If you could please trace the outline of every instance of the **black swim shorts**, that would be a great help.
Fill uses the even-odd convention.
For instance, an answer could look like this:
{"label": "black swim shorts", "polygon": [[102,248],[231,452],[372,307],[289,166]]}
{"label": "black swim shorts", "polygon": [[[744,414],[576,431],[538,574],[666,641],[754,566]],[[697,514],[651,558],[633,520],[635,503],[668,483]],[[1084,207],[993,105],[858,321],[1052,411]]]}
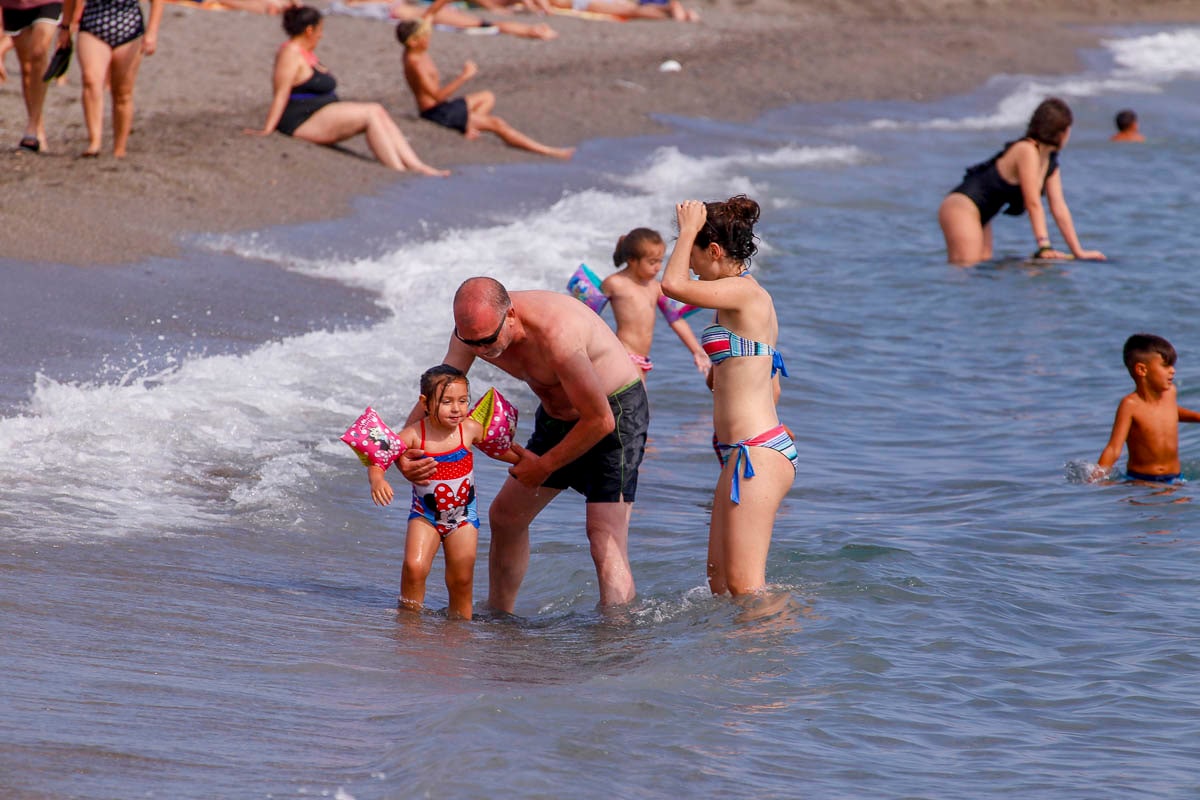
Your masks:
{"label": "black swim shorts", "polygon": [[468,122],[468,108],[465,98],[459,97],[439,104],[420,113],[421,118],[431,121],[443,126],[457,130],[461,133],[466,133]]}
{"label": "black swim shorts", "polygon": [[[637,488],[638,470],[644,454],[649,418],[648,399],[643,382],[638,380],[608,397],[616,422],[615,428],[581,457],[551,474],[542,485],[558,490],[571,488],[584,495],[588,503],[634,502]],[[526,448],[540,457],[561,441],[577,422],[553,419],[539,405],[535,417],[535,426]]]}
{"label": "black swim shorts", "polygon": [[50,2],[32,8],[22,9],[14,9],[6,8],[0,9],[0,17],[3,21],[3,27],[4,33],[15,36],[19,34],[36,23],[58,24],[61,20],[62,2]]}

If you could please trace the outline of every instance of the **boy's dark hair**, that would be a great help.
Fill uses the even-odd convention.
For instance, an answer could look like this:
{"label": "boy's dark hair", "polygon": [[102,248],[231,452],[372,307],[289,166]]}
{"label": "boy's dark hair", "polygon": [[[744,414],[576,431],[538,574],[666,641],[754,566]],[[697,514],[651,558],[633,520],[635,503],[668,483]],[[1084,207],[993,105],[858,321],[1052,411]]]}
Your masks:
{"label": "boy's dark hair", "polygon": [[632,258],[639,258],[646,254],[642,247],[647,244],[654,245],[664,244],[662,237],[657,231],[644,227],[640,227],[632,230],[618,239],[613,255],[614,266],[619,266],[626,263]]}
{"label": "boy's dark hair", "polygon": [[1126,109],[1118,112],[1115,117],[1115,125],[1119,131],[1125,131],[1131,128],[1138,120],[1137,114],[1132,110]]}
{"label": "boy's dark hair", "polygon": [[396,37],[399,43],[406,46],[406,42],[421,25],[421,19],[405,20],[401,21],[397,24],[395,29]]}
{"label": "boy's dark hair", "polygon": [[1159,336],[1145,333],[1138,333],[1129,337],[1125,343],[1123,350],[1123,360],[1131,377],[1134,373],[1135,364],[1146,362],[1154,353],[1160,355],[1165,365],[1173,367],[1177,358],[1177,353],[1169,341]]}
{"label": "boy's dark hair", "polygon": [[1067,103],[1059,98],[1052,97],[1045,100],[1035,109],[1028,124],[1025,136],[1037,142],[1055,147],[1060,147],[1064,132],[1073,124],[1073,115]]}

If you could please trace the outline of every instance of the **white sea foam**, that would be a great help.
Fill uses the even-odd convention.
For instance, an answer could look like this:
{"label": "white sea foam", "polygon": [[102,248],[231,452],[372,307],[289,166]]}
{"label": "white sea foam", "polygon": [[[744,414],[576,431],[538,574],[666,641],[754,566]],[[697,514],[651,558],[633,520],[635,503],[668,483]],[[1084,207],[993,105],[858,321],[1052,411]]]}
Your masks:
{"label": "white sea foam", "polygon": [[1106,40],[1103,44],[1113,55],[1114,67],[1110,73],[1096,76],[1080,75],[1051,78],[1004,78],[1017,84],[989,112],[961,117],[940,117],[918,121],[886,119],[872,120],[867,127],[877,130],[987,130],[1019,127],[1025,124],[1037,104],[1050,95],[1067,99],[1117,93],[1158,93],[1165,82],[1190,74],[1200,74],[1200,29],[1190,28],[1124,39]]}
{"label": "white sea foam", "polygon": [[[305,515],[315,490],[354,457],[337,438],[368,403],[398,427],[415,401],[418,374],[443,355],[451,326],[450,301],[455,287],[469,275],[501,275],[511,289],[561,289],[569,272],[582,260],[607,273],[617,234],[639,225],[655,226],[670,240],[674,201],[686,196],[716,197],[756,188],[747,175],[780,167],[853,163],[866,157],[854,148],[786,148],[768,153],[694,158],[669,147],[654,154],[621,191],[586,190],[568,194],[548,208],[484,228],[452,230],[428,241],[411,240],[380,257],[320,260],[272,249],[255,235],[212,240],[209,245],[373,291],[391,314],[367,330],[315,332],[265,344],[246,354],[205,357],[179,353],[170,369],[151,375],[135,370],[110,383],[66,383],[38,376],[25,414],[0,420],[0,526],[14,536],[83,538],[180,533],[222,525],[231,517],[284,526]],[[500,372],[483,367],[475,381],[477,393],[492,381],[516,397],[528,391]]]}

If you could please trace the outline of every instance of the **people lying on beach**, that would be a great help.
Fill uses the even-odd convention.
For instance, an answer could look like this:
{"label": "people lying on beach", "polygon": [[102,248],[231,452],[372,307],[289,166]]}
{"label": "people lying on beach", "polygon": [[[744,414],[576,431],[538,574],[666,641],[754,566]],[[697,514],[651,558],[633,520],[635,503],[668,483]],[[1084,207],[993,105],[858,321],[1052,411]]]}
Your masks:
{"label": "people lying on beach", "polygon": [[153,55],[157,48],[157,34],[163,12],[163,0],[149,0],[149,20],[144,19],[138,0],[64,0],[57,47],[62,48],[71,44],[71,30],[77,26],[78,34],[74,49],[82,74],[82,103],[89,144],[81,157],[98,157],[102,147],[104,96],[106,88],[110,91],[112,100],[113,157],[125,158],[133,118],[135,81],[143,56]]}
{"label": "people lying on beach", "polygon": [[1140,133],[1138,117],[1135,111],[1126,108],[1117,113],[1114,120],[1117,132],[1111,136],[1110,141],[1117,142],[1131,142],[1140,143],[1145,142],[1145,137]]}
{"label": "people lying on beach", "polygon": [[1109,440],[1098,459],[1099,470],[1096,477],[1102,477],[1114,466],[1127,444],[1129,452],[1125,473],[1130,480],[1170,484],[1181,477],[1181,465],[1178,448],[1178,422],[1200,422],[1200,413],[1177,405],[1177,390],[1174,383],[1176,352],[1168,340],[1153,334],[1139,333],[1128,337],[1123,349],[1123,361],[1134,382],[1135,390],[1120,400]]}
{"label": "people lying on beach", "polygon": [[446,176],[448,171],[436,169],[421,160],[383,106],[377,103],[342,101],[336,96],[336,79],[319,61],[314,51],[323,34],[322,12],[310,6],[289,7],[283,14],[283,27],[289,38],[279,49],[275,58],[272,101],[262,130],[246,129],[247,134],[265,136],[277,131],[286,135],[323,145],[332,145],[364,133],[369,147],[381,164],[398,171],[411,170],[423,175]]}
{"label": "people lying on beach", "polygon": [[[474,14],[457,4],[437,3],[441,6],[433,17],[434,24],[444,30],[461,32],[474,35],[494,35],[505,34],[525,38],[545,40],[557,38],[558,33],[546,23],[532,24],[508,20],[490,21]],[[430,4],[409,2],[409,0],[333,0],[328,9],[328,13],[362,17],[386,21],[419,19],[427,15]]]}
{"label": "people lying on beach", "polygon": [[288,8],[299,4],[299,0],[167,0],[171,2],[196,6],[207,9],[220,10],[235,10],[266,15],[273,15],[280,14]]}
{"label": "people lying on beach", "polygon": [[[427,581],[439,543],[443,549],[450,616],[471,620],[473,601],[473,580],[479,524],[471,448],[485,437],[484,425],[470,417],[470,396],[467,376],[456,368],[442,363],[425,371],[420,378],[419,406],[424,416],[401,431],[398,436],[407,448],[416,448],[435,461],[435,469],[428,482],[420,486],[414,484],[406,534],[404,563],[402,568],[400,608],[419,610],[424,604]],[[371,463],[367,469],[373,503],[387,507],[395,496],[382,468]],[[519,461],[512,449],[497,458],[513,465]]]}
{"label": "people lying on beach", "polygon": [[[646,374],[654,368],[649,355],[654,334],[655,317],[663,295],[658,277],[663,265],[665,244],[660,234],[652,229],[639,227],[620,237],[613,252],[613,262],[620,270],[606,277],[601,284],[601,290],[610,300],[616,325],[616,334],[628,351],[630,359]],[[711,367],[711,363],[685,318],[680,315],[670,322],[670,327],[692,354],[695,365],[701,373],[707,375]]]}
{"label": "people lying on beach", "polygon": [[[502,284],[490,277],[473,277],[459,286],[453,301],[454,330],[443,362],[466,372],[478,358],[527,383],[540,402],[531,439],[526,446],[512,445],[519,458],[490,507],[489,608],[512,614],[530,555],[529,525],[563,489],[573,488],[586,497],[586,530],[597,575],[601,605],[627,604],[636,594],[627,551],[628,529],[650,416],[645,388],[623,345],[600,317],[568,294],[534,290],[508,292]],[[406,479],[420,485],[431,477],[437,464],[417,447],[405,451],[397,462]],[[410,414],[409,424],[419,418],[419,406]]]}
{"label": "people lying on beach", "polygon": [[493,10],[521,5],[541,13],[571,13],[632,20],[668,20],[690,22],[698,22],[700,18],[698,12],[685,6],[678,0],[473,0],[482,7]]}
{"label": "people lying on beach", "polygon": [[[1096,250],[1085,250],[1080,243],[1064,195],[1058,156],[1069,140],[1073,116],[1067,104],[1059,98],[1049,98],[1041,103],[1033,113],[1023,138],[1006,144],[1004,149],[987,161],[968,167],[961,183],[946,196],[939,209],[938,218],[946,243],[948,262],[967,267],[993,257],[992,218],[1004,208],[1004,214],[1018,216],[1027,211],[1036,243],[1034,257],[1040,259],[1058,259],[1067,258],[1103,260],[1105,255]],[[1052,215],[1070,252],[1061,252],[1052,246],[1042,200],[1044,193]]]}
{"label": "people lying on beach", "polygon": [[[778,418],[779,375],[788,376],[777,348],[778,320],[771,295],[749,274],[751,257],[756,253],[754,227],[759,215],[759,204],[743,195],[721,202],[684,201],[676,206],[679,234],[662,280],[663,293],[681,302],[718,311],[713,323],[704,330],[700,342],[713,363],[709,379],[713,400],[714,443],[722,468],[714,493],[709,535],[708,580],[713,594],[745,595],[766,588],[766,564],[775,517],[796,476],[798,456],[791,434]],[[689,268],[700,280],[689,280]]]}
{"label": "people lying on beach", "polygon": [[[429,16],[434,24],[474,32],[484,32],[494,30],[498,33],[531,39],[550,40],[558,37],[558,32],[545,23],[532,24],[509,20],[489,21],[456,5],[445,3],[433,3],[437,10],[430,16],[429,7],[406,0],[396,0],[390,3],[389,13],[391,18],[402,21],[422,19]],[[351,5],[375,2],[375,0],[346,0]]]}
{"label": "people lying on beach", "polygon": [[429,50],[433,32],[430,22],[426,19],[399,22],[396,28],[396,37],[404,47],[403,65],[405,77],[416,101],[420,117],[460,132],[469,139],[477,138],[481,132],[491,132],[513,147],[560,159],[571,159],[575,148],[553,147],[542,143],[515,129],[503,119],[492,114],[496,98],[491,91],[474,92],[462,97],[453,97],[454,93],[479,72],[475,62],[468,60],[459,76],[445,85],[441,84],[438,70]]}
{"label": "people lying on beach", "polygon": [[48,85],[43,79],[51,54],[57,28],[62,19],[63,4],[58,0],[0,0],[0,16],[3,20],[3,39],[0,43],[0,81],[7,77],[2,63],[6,49],[15,49],[19,65],[22,92],[26,111],[26,122],[24,132],[18,144],[18,151],[37,152],[45,149],[46,143],[43,114],[46,93]]}

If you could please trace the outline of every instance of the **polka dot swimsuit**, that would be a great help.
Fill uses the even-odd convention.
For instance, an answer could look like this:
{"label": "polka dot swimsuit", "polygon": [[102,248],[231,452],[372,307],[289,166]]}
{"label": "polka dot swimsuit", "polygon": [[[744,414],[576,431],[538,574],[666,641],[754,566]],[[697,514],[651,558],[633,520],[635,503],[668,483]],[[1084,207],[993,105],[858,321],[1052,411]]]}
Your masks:
{"label": "polka dot swimsuit", "polygon": [[138,0],[86,0],[79,28],[81,32],[86,32],[100,39],[114,49],[143,35],[145,29],[141,10]]}
{"label": "polka dot swimsuit", "polygon": [[[437,461],[437,467],[429,484],[422,486],[413,485],[413,498],[409,519],[423,518],[431,524],[443,539],[465,524],[471,524],[478,528],[479,522],[476,508],[473,475],[473,454],[463,443],[462,428],[460,424],[459,429],[460,443],[458,447],[445,453],[425,453]],[[423,420],[421,426],[422,435],[421,448],[425,446],[425,431]]]}

